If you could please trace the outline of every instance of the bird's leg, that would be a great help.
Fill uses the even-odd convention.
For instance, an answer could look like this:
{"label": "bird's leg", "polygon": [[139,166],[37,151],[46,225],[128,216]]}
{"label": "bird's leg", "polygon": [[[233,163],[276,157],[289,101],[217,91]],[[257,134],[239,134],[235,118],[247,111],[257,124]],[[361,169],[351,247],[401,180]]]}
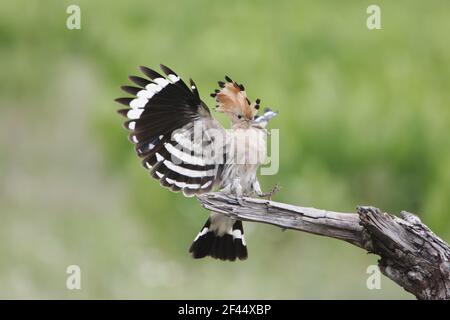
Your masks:
{"label": "bird's leg", "polygon": [[266,198],[270,201],[272,200],[272,196],[280,190],[280,185],[277,183],[269,192],[260,194],[259,196],[265,198]]}
{"label": "bird's leg", "polygon": [[252,186],[254,190],[258,197],[265,198],[267,198],[270,202],[272,197],[272,196],[280,190],[280,187],[278,183],[272,188],[272,190],[266,193],[263,193],[260,186],[259,182],[256,178]]}
{"label": "bird's leg", "polygon": [[243,205],[242,196],[243,198],[243,193],[242,186],[240,180],[240,178],[235,178],[232,183],[230,187],[231,194],[235,195],[239,204],[242,205]]}

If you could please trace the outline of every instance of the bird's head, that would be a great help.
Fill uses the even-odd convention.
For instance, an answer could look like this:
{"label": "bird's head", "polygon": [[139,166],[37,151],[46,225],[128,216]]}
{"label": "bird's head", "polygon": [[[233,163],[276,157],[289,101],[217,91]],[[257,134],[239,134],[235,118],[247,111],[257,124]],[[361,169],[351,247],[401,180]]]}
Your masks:
{"label": "bird's head", "polygon": [[248,128],[248,127],[252,126],[264,128],[269,120],[278,114],[266,108],[264,115],[260,116],[257,115],[258,111],[260,108],[260,99],[256,99],[253,103],[248,98],[244,86],[235,82],[225,75],[226,82],[218,81],[220,88],[210,95],[217,101],[216,111],[224,113],[229,117],[234,127]]}

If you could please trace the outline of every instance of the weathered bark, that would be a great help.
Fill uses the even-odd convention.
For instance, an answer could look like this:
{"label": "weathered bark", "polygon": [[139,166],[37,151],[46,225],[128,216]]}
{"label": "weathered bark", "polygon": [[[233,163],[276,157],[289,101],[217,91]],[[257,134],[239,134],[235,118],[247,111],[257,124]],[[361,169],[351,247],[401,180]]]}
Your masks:
{"label": "weathered bark", "polygon": [[297,206],[265,200],[252,198],[236,198],[220,193],[208,193],[197,197],[205,209],[221,213],[240,220],[271,224],[286,229],[292,229],[343,240],[382,257],[378,262],[381,272],[409,292],[413,294],[419,299],[450,299],[450,250],[449,245],[435,235],[417,216],[407,212],[401,212],[401,218],[385,213],[374,207],[357,207],[357,214],[349,213],[343,213]]}

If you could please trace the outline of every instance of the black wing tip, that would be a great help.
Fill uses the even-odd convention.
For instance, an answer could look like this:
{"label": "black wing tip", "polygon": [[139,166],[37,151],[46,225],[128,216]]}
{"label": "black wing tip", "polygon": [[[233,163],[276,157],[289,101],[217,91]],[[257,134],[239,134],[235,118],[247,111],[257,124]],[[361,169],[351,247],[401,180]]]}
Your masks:
{"label": "black wing tip", "polygon": [[120,109],[116,111],[117,113],[124,117],[127,117],[127,114],[130,109]]}
{"label": "black wing tip", "polygon": [[129,106],[130,101],[134,99],[133,98],[129,98],[121,97],[122,98],[118,98],[114,99],[114,101],[120,104],[127,106]]}
{"label": "black wing tip", "polygon": [[172,69],[163,64],[161,64],[159,65],[162,71],[167,75],[172,74],[176,76],[178,76]]}
{"label": "black wing tip", "polygon": [[141,72],[151,79],[154,80],[152,79],[160,78],[164,78],[161,74],[154,70],[150,68],[144,66],[140,66],[139,68]]}
{"label": "black wing tip", "polygon": [[142,88],[140,88],[132,86],[127,85],[124,85],[120,86],[120,88],[121,90],[132,95],[136,95]]}
{"label": "black wing tip", "polygon": [[198,93],[198,89],[196,84],[192,78],[190,78],[189,81],[191,89],[195,92]]}
{"label": "black wing tip", "polygon": [[200,96],[197,85],[195,83],[193,79],[191,77],[189,80],[191,89],[195,96],[197,100],[200,100]]}
{"label": "black wing tip", "polygon": [[128,77],[130,81],[138,85],[138,86],[145,87],[148,83],[149,85],[150,81],[144,78],[137,76],[136,76],[133,75]]}
{"label": "black wing tip", "polygon": [[142,65],[138,67],[139,70],[145,74],[147,72],[145,71],[151,70],[151,69],[145,66]]}
{"label": "black wing tip", "polygon": [[[137,120],[129,120],[124,122],[123,121],[122,126],[123,128],[129,131],[133,131],[135,130],[131,130],[129,127],[129,123]],[[120,114],[119,111],[118,113]]]}
{"label": "black wing tip", "polygon": [[[138,67],[140,71],[147,75],[157,76],[162,77],[158,72],[148,67],[142,65]],[[172,74],[176,76],[178,75],[170,68],[163,64],[159,64],[160,69],[167,75]]]}

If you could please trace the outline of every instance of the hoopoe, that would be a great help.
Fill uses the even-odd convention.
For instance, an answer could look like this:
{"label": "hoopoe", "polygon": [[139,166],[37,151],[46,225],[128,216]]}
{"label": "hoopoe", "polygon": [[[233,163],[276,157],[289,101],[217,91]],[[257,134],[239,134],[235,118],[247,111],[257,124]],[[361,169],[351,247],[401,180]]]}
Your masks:
{"label": "hoopoe", "polygon": [[[244,86],[225,76],[225,82],[218,82],[220,88],[210,95],[217,101],[216,111],[226,114],[231,119],[231,129],[227,130],[214,118],[206,104],[201,99],[196,85],[191,78],[188,86],[174,71],[161,64],[165,77],[153,70],[146,67],[140,67],[141,71],[150,79],[134,76],[128,77],[137,86],[121,86],[123,90],[134,97],[115,99],[128,107],[117,111],[128,119],[123,126],[130,131],[129,139],[135,146],[136,153],[142,160],[143,166],[149,170],[152,177],[159,180],[161,185],[175,192],[180,192],[189,197],[208,192],[214,188],[237,197],[257,195],[263,197],[270,196],[276,189],[268,193],[263,193],[257,178],[257,169],[265,160],[267,138],[266,125],[277,113],[266,107],[264,115],[257,115],[260,105],[259,98],[252,102],[248,99]],[[218,213],[212,213],[194,240],[189,250],[194,258],[202,258],[208,256],[222,260],[242,260],[248,257],[242,222]]]}

